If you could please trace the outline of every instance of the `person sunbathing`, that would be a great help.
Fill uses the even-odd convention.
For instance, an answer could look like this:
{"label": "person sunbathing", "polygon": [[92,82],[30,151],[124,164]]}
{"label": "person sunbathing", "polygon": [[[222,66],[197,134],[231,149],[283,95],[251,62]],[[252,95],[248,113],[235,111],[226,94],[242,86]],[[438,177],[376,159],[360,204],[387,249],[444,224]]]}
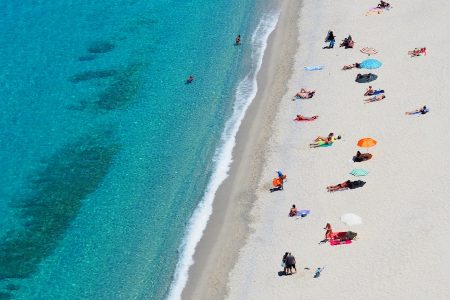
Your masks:
{"label": "person sunbathing", "polygon": [[299,98],[302,99],[309,99],[313,97],[315,93],[315,90],[308,90],[303,88],[294,96],[293,101]]}
{"label": "person sunbathing", "polygon": [[349,188],[351,184],[351,182],[352,181],[348,180],[344,182],[333,186],[328,186],[327,189],[328,192],[333,192],[341,190],[344,190]]}
{"label": "person sunbathing", "polygon": [[359,151],[358,150],[356,154],[353,158],[353,161],[356,162],[360,162],[370,160],[372,158],[372,154],[368,153],[362,153]]}
{"label": "person sunbathing", "polygon": [[316,120],[319,116],[316,115],[311,117],[306,117],[302,115],[297,115],[295,119],[293,120],[296,121],[311,121]]}
{"label": "person sunbathing", "polygon": [[359,151],[358,150],[356,154],[353,158],[354,163],[355,162],[359,162],[366,161],[371,159],[373,155],[369,153],[362,153]]}
{"label": "person sunbathing", "polygon": [[408,112],[405,112],[406,115],[424,114],[425,114],[430,111],[429,110],[426,106],[424,106],[420,109],[416,109],[415,111]]}
{"label": "person sunbathing", "polygon": [[390,4],[382,0],[380,0],[380,2],[377,6],[377,8],[383,9],[391,7],[390,6]]}
{"label": "person sunbathing", "polygon": [[297,211],[295,203],[293,206],[292,204],[292,206],[289,213],[289,217],[293,217],[297,215]]}
{"label": "person sunbathing", "polygon": [[380,101],[386,98],[387,97],[383,94],[379,94],[381,95],[375,95],[369,98],[364,100],[365,104],[373,102]]}
{"label": "person sunbathing", "polygon": [[420,56],[423,54],[426,55],[426,48],[424,47],[422,48],[415,48],[414,50],[410,51],[408,51],[408,53],[411,57]]}
{"label": "person sunbathing", "polygon": [[354,68],[360,68],[360,64],[356,62],[354,64],[346,65],[341,69],[344,70],[348,70]]}
{"label": "person sunbathing", "polygon": [[326,145],[332,145],[336,140],[341,139],[341,135],[336,138],[334,137],[334,133],[330,133],[326,138],[318,136],[314,141],[315,142],[310,144],[310,148],[315,148],[320,147]]}

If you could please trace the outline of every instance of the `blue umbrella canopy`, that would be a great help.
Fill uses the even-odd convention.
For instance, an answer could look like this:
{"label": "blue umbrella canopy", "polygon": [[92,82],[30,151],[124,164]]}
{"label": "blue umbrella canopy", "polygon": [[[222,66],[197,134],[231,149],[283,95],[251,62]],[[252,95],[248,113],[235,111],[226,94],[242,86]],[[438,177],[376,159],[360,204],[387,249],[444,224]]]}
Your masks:
{"label": "blue umbrella canopy", "polygon": [[379,61],[375,59],[367,59],[360,63],[360,67],[362,68],[369,69],[374,69],[378,68],[382,66],[382,63]]}

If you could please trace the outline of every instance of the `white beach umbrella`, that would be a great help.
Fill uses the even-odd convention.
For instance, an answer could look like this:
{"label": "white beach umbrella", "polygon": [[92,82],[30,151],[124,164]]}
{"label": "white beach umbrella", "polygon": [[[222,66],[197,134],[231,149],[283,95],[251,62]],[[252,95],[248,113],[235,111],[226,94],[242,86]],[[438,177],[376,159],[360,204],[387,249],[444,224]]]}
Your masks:
{"label": "white beach umbrella", "polygon": [[343,215],[342,215],[340,219],[343,223],[349,226],[358,225],[362,223],[362,218],[352,213],[348,213]]}

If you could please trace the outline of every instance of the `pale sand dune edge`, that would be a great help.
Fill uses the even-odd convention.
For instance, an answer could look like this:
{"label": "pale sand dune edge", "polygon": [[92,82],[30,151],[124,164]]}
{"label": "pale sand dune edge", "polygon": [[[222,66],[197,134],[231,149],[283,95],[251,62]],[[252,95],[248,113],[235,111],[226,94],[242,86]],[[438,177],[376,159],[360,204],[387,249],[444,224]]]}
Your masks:
{"label": "pale sand dune edge", "polygon": [[[298,23],[300,47],[295,57],[295,71],[288,84],[288,92],[282,98],[274,123],[272,136],[266,145],[263,171],[251,215],[251,233],[240,253],[238,261],[230,274],[228,299],[450,299],[450,259],[447,253],[450,243],[446,233],[449,226],[450,160],[446,154],[450,144],[449,100],[450,40],[448,36],[450,3],[446,1],[389,1],[395,8],[379,15],[365,15],[368,9],[376,5],[376,1],[351,0],[337,1],[305,0]],[[363,105],[363,93],[368,84],[355,83],[354,79],[359,70],[342,71],[341,66],[368,58],[358,51],[363,47],[374,47],[380,52],[373,57],[383,62],[382,68],[372,72],[380,77],[371,85],[386,90],[387,100]],[[336,231],[352,230],[358,232],[358,240],[349,245],[333,246],[317,243],[323,239],[325,222],[331,222]],[[363,188],[329,194],[324,187],[353,178],[348,173],[354,168],[363,168],[371,172],[362,179],[368,182]],[[375,156],[369,161],[357,165],[350,160],[357,150],[357,140],[367,136],[375,138],[379,143],[368,151]],[[286,250],[296,255],[298,274],[279,277],[281,257]],[[343,135],[342,140],[327,148],[309,149],[308,144],[316,137],[331,132]],[[289,176],[283,192],[268,193],[275,168],[280,168]],[[347,227],[338,220],[341,214],[352,212],[362,217],[363,225]],[[302,87],[315,88],[317,92],[313,99],[293,102],[290,98]],[[295,203],[299,209],[311,209],[311,215],[304,219],[287,218],[289,207]],[[329,28],[338,36],[335,49],[322,50],[324,37]],[[404,115],[405,111],[412,110],[425,104],[431,109],[429,114],[417,117]],[[338,48],[338,42],[350,33],[356,42],[355,49]],[[291,121],[297,114],[321,116],[317,121],[302,124]],[[428,56],[410,58],[406,52],[416,47],[427,47]],[[323,71],[305,72],[303,66],[325,64]],[[313,279],[314,270],[320,266],[326,266],[320,278]]]}

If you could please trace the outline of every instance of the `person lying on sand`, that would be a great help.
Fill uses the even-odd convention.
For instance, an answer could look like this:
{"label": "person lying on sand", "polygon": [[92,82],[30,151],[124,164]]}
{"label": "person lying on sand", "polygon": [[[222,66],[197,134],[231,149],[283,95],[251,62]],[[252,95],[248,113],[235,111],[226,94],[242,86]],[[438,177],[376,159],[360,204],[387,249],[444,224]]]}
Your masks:
{"label": "person lying on sand", "polygon": [[348,180],[344,182],[333,186],[328,186],[327,189],[328,192],[332,192],[340,190],[348,189],[350,186],[352,181]]}
{"label": "person lying on sand", "polygon": [[336,138],[334,137],[334,133],[330,133],[326,138],[318,136],[314,141],[315,142],[310,144],[310,148],[314,148],[319,147],[326,145],[332,145],[337,139],[341,139],[341,135]]}
{"label": "person lying on sand", "polygon": [[353,158],[353,161],[356,162],[360,162],[370,160],[372,158],[372,154],[368,153],[362,153],[359,151],[358,150],[356,154]]}
{"label": "person lying on sand", "polygon": [[384,99],[387,97],[383,94],[379,94],[381,95],[375,95],[369,98],[364,100],[364,101],[366,104],[369,103],[379,101]]}
{"label": "person lying on sand", "polygon": [[420,56],[423,54],[424,55],[426,55],[426,47],[422,47],[424,48],[415,48],[414,50],[410,51],[408,51],[408,53],[411,57]]}
{"label": "person lying on sand", "polygon": [[360,68],[360,64],[356,62],[354,64],[346,65],[341,69],[344,70],[348,70],[354,68]]}
{"label": "person lying on sand", "polygon": [[297,215],[297,211],[296,206],[294,203],[291,208],[289,213],[289,217],[293,217]]}
{"label": "person lying on sand", "polygon": [[416,109],[415,111],[408,112],[405,112],[406,115],[424,114],[425,114],[430,111],[429,110],[426,106],[424,106],[420,109]]}
{"label": "person lying on sand", "polygon": [[313,97],[315,93],[315,90],[308,90],[303,88],[294,96],[293,101],[299,98],[302,99],[309,99]]}
{"label": "person lying on sand", "polygon": [[378,3],[377,8],[383,9],[391,7],[390,6],[390,4],[386,2],[381,0],[379,4]]}
{"label": "person lying on sand", "polygon": [[316,120],[319,116],[316,115],[311,117],[306,117],[302,115],[297,115],[295,119],[293,120],[296,121],[311,121]]}

